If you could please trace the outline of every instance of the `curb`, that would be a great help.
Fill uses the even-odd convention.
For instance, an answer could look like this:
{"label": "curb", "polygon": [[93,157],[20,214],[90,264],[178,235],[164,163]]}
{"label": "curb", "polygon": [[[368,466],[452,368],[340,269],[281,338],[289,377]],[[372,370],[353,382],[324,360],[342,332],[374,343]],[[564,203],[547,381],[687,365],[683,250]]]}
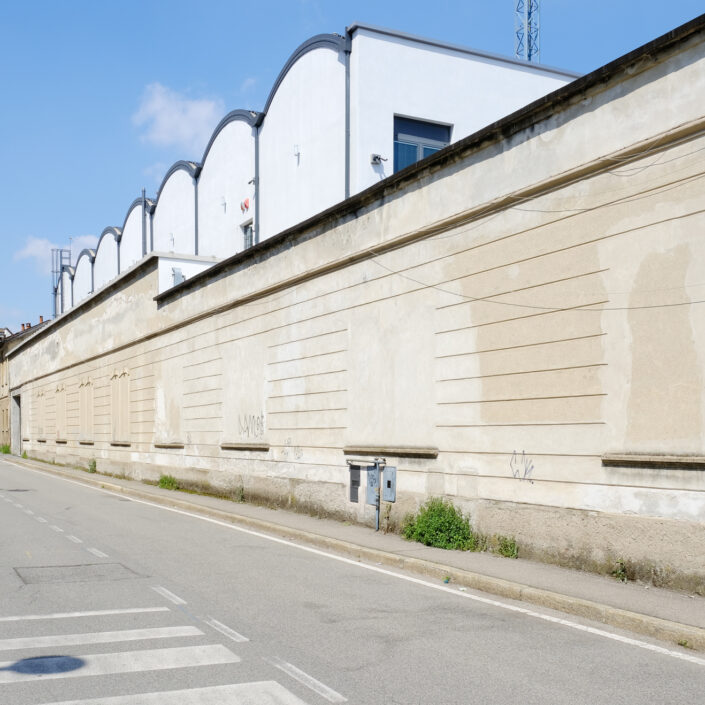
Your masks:
{"label": "curb", "polygon": [[354,558],[410,571],[415,574],[440,580],[450,577],[454,584],[498,596],[558,611],[656,639],[676,644],[686,641],[693,650],[705,652],[705,629],[626,610],[498,578],[446,566],[427,560],[409,557],[344,541],[266,521],[196,504],[180,498],[164,496],[89,477],[76,477],[73,473],[46,466],[39,461],[25,461],[12,456],[12,463],[20,467],[26,467],[74,481],[79,483],[146,500],[152,503],[184,510],[287,539],[294,539],[315,547],[330,550]]}

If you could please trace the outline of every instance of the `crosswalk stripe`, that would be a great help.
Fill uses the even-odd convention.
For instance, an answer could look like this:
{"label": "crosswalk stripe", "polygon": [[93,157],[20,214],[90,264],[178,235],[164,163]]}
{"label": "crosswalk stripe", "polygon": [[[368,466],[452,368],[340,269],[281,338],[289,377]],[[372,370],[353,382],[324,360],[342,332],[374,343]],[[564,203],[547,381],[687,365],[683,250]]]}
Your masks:
{"label": "crosswalk stripe", "polygon": [[169,608],[164,606],[158,606],[154,607],[132,608],[105,610],[99,610],[55,613],[0,617],[0,622],[9,622],[35,620],[74,618],[116,615],[145,613],[169,611]]}
{"label": "crosswalk stripe", "polygon": [[187,604],[186,601],[176,595],[165,588],[160,586],[152,586],[153,590],[167,599],[173,603],[178,605],[181,604]]}
{"label": "crosswalk stripe", "polygon": [[249,641],[249,639],[213,618],[209,618],[204,622],[216,630],[227,636],[234,641],[240,643]]}
{"label": "crosswalk stripe", "polygon": [[307,704],[274,680],[257,682],[207,687],[184,690],[145,693],[125,696],[116,696],[85,700],[77,700],[48,703],[43,705],[222,705],[226,703],[230,705],[305,705]]}
{"label": "crosswalk stripe", "polygon": [[267,659],[270,663],[304,685],[320,695],[332,703],[340,703],[347,702],[347,698],[290,663],[275,657]]}
{"label": "crosswalk stripe", "polygon": [[129,673],[234,663],[240,662],[240,658],[223,645],[206,645],[202,646],[182,647],[87,655],[71,657],[61,656],[32,659],[14,662],[0,662],[0,683],[13,683],[31,680],[38,680],[94,676],[123,673]]}
{"label": "crosswalk stripe", "polygon": [[0,650],[69,646],[71,645],[107,643],[190,636],[198,636],[204,633],[194,626],[177,626],[175,627],[153,628],[87,633],[0,639]]}

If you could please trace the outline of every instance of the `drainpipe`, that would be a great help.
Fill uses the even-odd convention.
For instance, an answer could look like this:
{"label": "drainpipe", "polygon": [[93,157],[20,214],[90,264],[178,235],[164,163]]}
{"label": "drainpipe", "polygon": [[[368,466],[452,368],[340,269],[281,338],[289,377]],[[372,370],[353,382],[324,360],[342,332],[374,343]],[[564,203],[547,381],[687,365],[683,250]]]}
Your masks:
{"label": "drainpipe", "polygon": [[254,245],[260,242],[260,195],[259,172],[259,142],[260,128],[264,115],[261,113],[254,127],[255,131],[255,161],[254,194],[255,208],[253,233],[254,237]]}
{"label": "drainpipe", "polygon": [[194,232],[194,253],[197,257],[199,254],[199,237],[198,222],[199,218],[198,213],[198,180],[194,175],[193,179],[194,191],[194,211],[195,215]]}
{"label": "drainpipe", "polygon": [[345,67],[345,168],[345,199],[350,198],[350,146],[350,82],[350,62],[352,46],[352,37],[346,29],[344,53]]}
{"label": "drainpipe", "polygon": [[146,230],[146,192],[144,188],[142,190],[142,256],[144,257],[147,253]]}

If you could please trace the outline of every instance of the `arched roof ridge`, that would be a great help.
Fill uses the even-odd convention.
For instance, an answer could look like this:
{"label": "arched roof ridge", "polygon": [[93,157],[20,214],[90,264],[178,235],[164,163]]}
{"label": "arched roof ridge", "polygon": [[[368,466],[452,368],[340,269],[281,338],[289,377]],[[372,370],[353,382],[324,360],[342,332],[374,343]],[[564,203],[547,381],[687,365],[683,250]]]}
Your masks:
{"label": "arched roof ridge", "polygon": [[[193,161],[179,160],[170,167],[166,173],[158,189],[156,198],[153,202],[155,210],[158,204],[162,191],[166,183],[169,179],[176,171],[183,170],[190,174],[192,178],[197,178],[201,169],[201,164]],[[141,197],[137,200],[141,203]]]}
{"label": "arched roof ridge", "polygon": [[213,144],[222,130],[230,123],[236,121],[242,121],[253,127],[257,125],[261,114],[253,110],[237,109],[228,113],[219,123],[214,130],[210,138],[204,151],[203,156],[200,163],[202,167],[205,163],[206,159]]}
{"label": "arched roof ridge", "polygon": [[99,237],[97,244],[95,248],[97,254],[100,247],[102,241],[107,235],[112,235],[116,242],[119,242],[122,233],[122,229],[118,227],[114,226],[109,226],[104,229]]}
{"label": "arched roof ridge", "polygon": [[89,257],[91,264],[94,262],[96,254],[96,249],[90,248],[84,248],[79,254],[76,260],[75,268],[77,269],[81,258],[85,256]]}
{"label": "arched roof ridge", "polygon": [[120,231],[119,239],[121,239],[125,226],[133,209],[137,206],[142,204],[143,200],[141,196],[133,200],[133,201],[128,208],[124,219],[122,227],[115,229]]}
{"label": "arched roof ridge", "polygon": [[263,110],[258,116],[257,125],[261,124],[263,119],[268,111],[270,106],[277,91],[283,80],[296,62],[303,56],[311,51],[321,48],[328,48],[338,52],[343,51],[349,48],[349,39],[340,35],[331,33],[315,35],[304,42],[292,53],[277,77],[269,94]]}
{"label": "arched roof ridge", "polygon": [[75,274],[75,266],[65,264],[61,266],[61,273],[63,274],[64,270],[68,272],[70,278],[73,279]]}

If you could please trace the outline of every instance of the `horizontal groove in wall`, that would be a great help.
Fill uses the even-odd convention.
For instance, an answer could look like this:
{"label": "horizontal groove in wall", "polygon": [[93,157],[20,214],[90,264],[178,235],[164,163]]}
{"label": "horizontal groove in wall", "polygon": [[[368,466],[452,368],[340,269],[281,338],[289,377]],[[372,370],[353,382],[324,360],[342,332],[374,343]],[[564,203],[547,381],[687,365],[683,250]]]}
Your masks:
{"label": "horizontal groove in wall", "polygon": [[558,395],[543,397],[510,398],[502,399],[494,399],[442,402],[435,402],[439,406],[446,406],[472,404],[499,403],[510,402],[541,401],[557,399],[567,399],[590,398],[607,396],[607,393],[594,393],[592,394]]}
{"label": "horizontal groove in wall", "polygon": [[223,450],[257,451],[268,451],[270,447],[269,443],[246,442],[222,442],[219,447]]}
{"label": "horizontal groove in wall", "polygon": [[184,449],[184,444],[180,442],[154,442],[153,444],[155,449]]}
{"label": "horizontal groove in wall", "polygon": [[399,446],[360,446],[350,445],[343,448],[344,455],[376,455],[374,456],[387,455],[397,457],[437,458],[439,452],[438,448],[433,447]]}
{"label": "horizontal groove in wall", "polygon": [[705,456],[670,455],[627,453],[623,454],[615,453],[606,453],[601,458],[602,466],[653,469],[673,469],[696,470],[705,470]]}

